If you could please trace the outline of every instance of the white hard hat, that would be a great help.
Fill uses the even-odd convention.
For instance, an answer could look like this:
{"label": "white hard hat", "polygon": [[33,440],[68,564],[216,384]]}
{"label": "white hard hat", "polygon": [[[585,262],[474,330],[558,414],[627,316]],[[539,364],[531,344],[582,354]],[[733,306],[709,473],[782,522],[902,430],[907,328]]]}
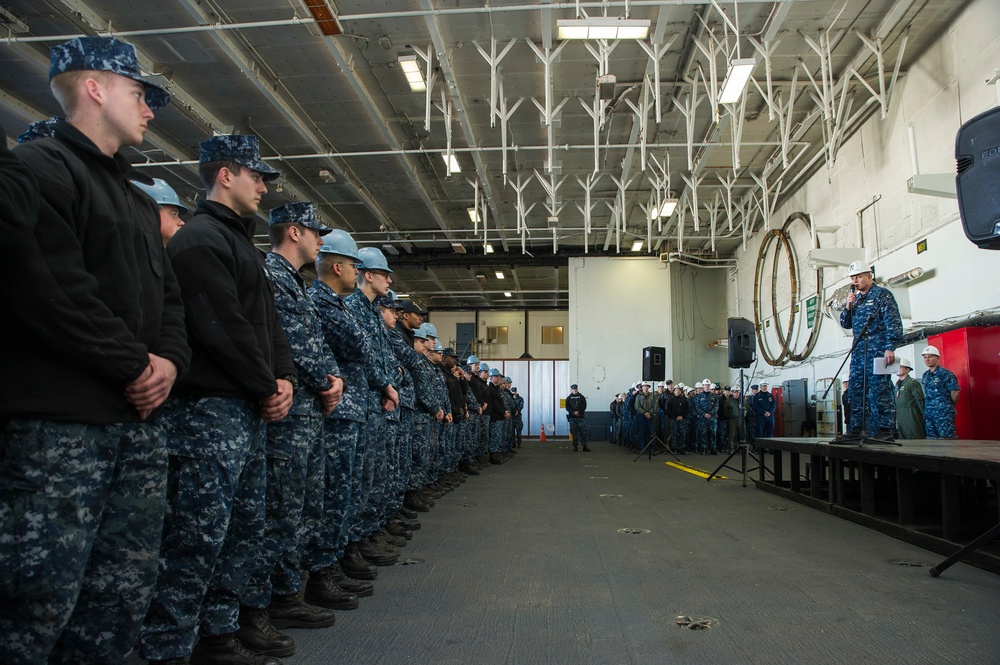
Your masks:
{"label": "white hard hat", "polygon": [[710,385],[711,383],[711,381],[707,378],[706,378],[701,382],[703,386],[704,385]]}
{"label": "white hard hat", "polygon": [[715,386],[717,385],[713,383],[709,385],[711,390],[715,390],[717,386]]}
{"label": "white hard hat", "polygon": [[862,274],[872,272],[871,267],[860,261],[853,261],[848,268],[848,276],[851,277]]}
{"label": "white hard hat", "polygon": [[897,356],[897,360],[900,366],[910,368],[908,369],[913,369],[913,366],[908,358]]}
{"label": "white hard hat", "polygon": [[940,356],[940,352],[937,347],[930,345],[925,347],[921,353],[921,355],[931,355]]}

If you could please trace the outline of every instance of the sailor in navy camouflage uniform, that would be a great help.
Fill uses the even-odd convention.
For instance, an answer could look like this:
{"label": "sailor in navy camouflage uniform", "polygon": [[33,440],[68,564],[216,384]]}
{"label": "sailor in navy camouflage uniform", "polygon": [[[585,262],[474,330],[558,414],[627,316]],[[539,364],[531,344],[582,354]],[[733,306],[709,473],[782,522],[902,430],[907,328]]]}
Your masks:
{"label": "sailor in navy camouflage uniform", "polygon": [[957,438],[955,423],[955,409],[959,396],[959,386],[957,378],[954,373],[939,364],[940,353],[936,346],[927,346],[922,353],[927,369],[921,378],[925,401],[924,413],[926,437],[930,439]]}
{"label": "sailor in navy camouflage uniform", "polygon": [[355,292],[359,261],[357,245],[347,232],[337,229],[326,235],[316,265],[318,277],[307,290],[319,312],[326,344],[334,354],[345,382],[341,401],[325,419],[323,436],[325,459],[323,518],[316,531],[306,536],[302,561],[303,568],[310,572],[310,586],[315,582],[332,592],[332,583],[345,591],[367,596],[374,592],[370,582],[357,582],[377,577],[375,565],[366,562],[350,539],[350,528],[355,522],[360,509],[363,465],[358,448],[361,428],[367,419],[368,408],[367,381],[364,363],[370,352],[368,336],[348,309],[342,296]]}
{"label": "sailor in navy camouflage uniform", "polygon": [[582,446],[583,450],[589,452],[589,440],[586,422],[586,416],[587,402],[585,396],[580,393],[577,384],[571,384],[571,394],[565,399],[565,407],[573,444],[573,450],[577,451]]}
{"label": "sailor in navy camouflage uniform", "polygon": [[200,175],[208,193],[188,222],[176,234],[166,249],[177,273],[185,306],[185,321],[193,354],[189,375],[177,384],[164,408],[163,423],[169,450],[168,507],[164,526],[156,591],[141,633],[141,656],[154,661],[192,657],[192,663],[276,663],[277,659],[252,652],[237,638],[239,606],[263,537],[266,481],[265,423],[284,419],[292,403],[296,371],[274,304],[274,294],[264,274],[264,255],[254,244],[256,213],[267,182],[279,174],[261,160],[255,135],[219,135],[200,144]]}
{"label": "sailor in navy camouflage uniform", "polygon": [[[867,433],[879,439],[894,441],[896,424],[895,403],[890,375],[874,373],[873,361],[877,358],[884,358],[886,365],[894,364],[896,347],[902,342],[902,323],[897,304],[891,292],[874,284],[871,268],[857,260],[849,266],[848,272],[855,290],[847,297],[847,306],[841,314],[840,321],[842,327],[852,329],[855,336],[859,336],[866,323],[870,321],[866,334],[868,340],[860,339],[851,358],[849,381],[849,398],[852,407],[848,433],[839,439],[846,442],[856,440],[861,433],[862,417],[865,410]],[[867,395],[862,395],[862,386],[867,383]]]}
{"label": "sailor in navy camouflage uniform", "polygon": [[407,505],[412,508],[421,512],[426,512],[432,504],[425,488],[430,483],[430,469],[432,462],[432,445],[433,431],[438,423],[444,418],[441,395],[435,377],[436,370],[428,357],[429,350],[432,346],[437,334],[433,324],[425,323],[414,330],[414,350],[420,357],[420,362],[411,368],[415,395],[414,425],[412,439],[412,455],[413,461],[410,480],[407,487]]}
{"label": "sailor in navy camouflage uniform", "polygon": [[[399,487],[401,473],[402,433],[402,415],[404,398],[412,406],[412,388],[409,374],[404,372],[392,347],[390,339],[398,318],[398,309],[393,291],[389,289],[386,295],[376,297],[374,302],[378,307],[384,323],[388,350],[387,363],[390,371],[391,381],[396,388],[400,401],[398,407],[386,414],[385,432],[381,440],[385,448],[386,470],[378,505],[377,520],[381,528],[380,535],[386,542],[400,548],[406,544],[406,539],[401,531],[396,528],[395,522],[390,526],[390,517],[395,518],[398,511],[396,498]],[[390,529],[401,532],[397,534],[390,533]]]}
{"label": "sailor in navy camouflage uniform", "polygon": [[512,413],[512,417],[514,425],[516,447],[520,448],[522,444],[522,431],[524,426],[523,421],[524,398],[519,395],[516,387],[512,387],[511,392],[514,398],[514,410]]}
{"label": "sailor in navy camouflage uniform", "polygon": [[716,454],[718,400],[713,391],[713,384],[706,378],[702,383],[702,392],[697,394],[691,404],[695,416],[696,438],[696,446],[699,453],[706,454]]}
{"label": "sailor in navy camouflage uniform", "polygon": [[[339,401],[344,387],[337,364],[324,339],[318,311],[306,292],[299,268],[314,262],[322,245],[322,236],[332,231],[318,221],[313,203],[295,202],[270,210],[269,235],[273,250],[266,255],[266,274],[274,291],[274,300],[299,378],[289,415],[267,427],[266,459],[267,471],[266,520],[263,544],[254,563],[253,575],[241,600],[239,639],[255,650],[285,657],[295,651],[291,637],[271,634],[266,622],[277,628],[316,628],[334,625],[335,613],[302,601],[298,540],[302,532],[313,532],[322,515],[325,464],[322,438],[324,414],[332,411]],[[323,600],[321,587],[318,600]]]}
{"label": "sailor in navy camouflage uniform", "polygon": [[156,206],[126,180],[137,175],[118,149],[141,144],[147,123],[170,99],[165,91],[141,79],[134,47],[114,39],[85,37],[51,49],[50,85],[69,116],[48,127],[54,137],[41,138],[6,153],[0,183],[3,211],[4,324],[0,333],[5,353],[0,373],[0,590],[0,660],[6,663],[122,663],[133,646],[152,593],[165,506],[166,456],[156,411],[176,380],[186,372],[190,358],[178,285],[159,240]]}
{"label": "sailor in navy camouflage uniform", "polygon": [[360,512],[351,529],[352,541],[358,541],[358,551],[374,565],[391,565],[398,559],[399,551],[387,543],[382,536],[379,509],[387,475],[387,450],[381,441],[386,429],[386,414],[398,408],[399,396],[392,382],[396,376],[384,321],[378,308],[373,302],[375,297],[386,295],[391,284],[391,272],[384,256],[377,248],[366,247],[359,250],[361,266],[355,292],[343,300],[369,339],[368,354],[364,362],[367,378],[367,417],[359,439],[359,457],[363,464]]}

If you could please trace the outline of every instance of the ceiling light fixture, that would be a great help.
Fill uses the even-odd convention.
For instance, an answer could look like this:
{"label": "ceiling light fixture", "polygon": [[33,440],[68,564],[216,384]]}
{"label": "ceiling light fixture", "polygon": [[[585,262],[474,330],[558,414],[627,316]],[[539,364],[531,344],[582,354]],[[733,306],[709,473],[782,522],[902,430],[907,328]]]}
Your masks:
{"label": "ceiling light fixture", "polygon": [[735,59],[731,61],[719,98],[719,103],[726,104],[735,103],[739,100],[745,89],[748,83],[756,62],[755,58],[746,58],[742,59]]}
{"label": "ceiling light fixture", "polygon": [[306,5],[321,32],[326,36],[335,36],[343,34],[344,30],[338,18],[326,1],[327,0],[305,0]]}
{"label": "ceiling light fixture", "polygon": [[639,252],[642,248],[643,244],[643,240],[637,240],[633,242],[631,249],[632,252]]}
{"label": "ceiling light fixture", "polygon": [[618,40],[623,39],[646,40],[651,24],[649,20],[640,20],[604,17],[590,17],[578,19],[561,19],[557,21],[558,39],[563,40]]}
{"label": "ceiling light fixture", "polygon": [[444,161],[449,174],[461,173],[461,168],[459,163],[455,155],[442,154],[442,158]]}
{"label": "ceiling light fixture", "polygon": [[661,207],[655,216],[662,218],[667,218],[671,217],[676,208],[678,201],[675,197],[669,199],[665,199]]}
{"label": "ceiling light fixture", "polygon": [[399,63],[403,71],[412,92],[426,92],[426,86],[420,64],[417,59],[417,55],[403,55],[398,58]]}
{"label": "ceiling light fixture", "polygon": [[469,207],[467,210],[470,219],[473,223],[477,223],[481,221],[478,211],[475,207]]}
{"label": "ceiling light fixture", "polygon": [[490,254],[494,253],[494,249],[492,245],[488,243],[485,245],[484,252],[486,254]]}
{"label": "ceiling light fixture", "polygon": [[510,298],[512,297],[512,293],[510,292],[504,292],[504,296],[508,298]]}
{"label": "ceiling light fixture", "polygon": [[464,246],[461,242],[451,242],[450,244],[455,252],[459,254],[465,254],[466,250]]}
{"label": "ceiling light fixture", "polygon": [[505,279],[504,273],[501,271],[495,271],[495,276],[496,274],[497,279]]}

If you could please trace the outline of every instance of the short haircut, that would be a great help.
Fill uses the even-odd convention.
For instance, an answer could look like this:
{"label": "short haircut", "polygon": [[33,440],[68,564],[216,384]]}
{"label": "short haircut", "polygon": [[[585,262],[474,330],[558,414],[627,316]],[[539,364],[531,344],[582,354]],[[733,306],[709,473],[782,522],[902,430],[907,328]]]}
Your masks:
{"label": "short haircut", "polygon": [[333,265],[339,261],[337,255],[321,253],[315,261],[315,265],[317,273],[320,277],[331,274],[333,270]]}
{"label": "short haircut", "polygon": [[78,109],[80,101],[80,83],[86,79],[91,78],[105,85],[112,73],[104,71],[92,70],[75,70],[58,74],[50,80],[50,90],[67,118],[72,118]]}
{"label": "short haircut", "polygon": [[211,192],[214,188],[216,180],[222,168],[225,168],[235,175],[240,175],[242,166],[232,160],[220,160],[218,161],[206,162],[199,164],[199,174],[207,192]]}
{"label": "short haircut", "polygon": [[291,222],[269,226],[268,230],[268,234],[271,245],[274,247],[281,245],[286,239],[289,229],[295,224]]}

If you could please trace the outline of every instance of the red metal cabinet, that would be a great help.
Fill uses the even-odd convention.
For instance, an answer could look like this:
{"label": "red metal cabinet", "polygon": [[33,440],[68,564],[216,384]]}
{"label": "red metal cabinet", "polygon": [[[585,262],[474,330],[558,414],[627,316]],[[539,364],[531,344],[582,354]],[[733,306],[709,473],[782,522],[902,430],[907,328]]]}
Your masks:
{"label": "red metal cabinet", "polygon": [[[987,327],[967,327],[928,337],[928,344],[935,346],[941,351],[940,364],[956,375],[960,389],[959,401],[956,407],[956,427],[958,436],[963,439],[1000,440],[1000,326]],[[915,358],[919,363],[923,358]]]}

